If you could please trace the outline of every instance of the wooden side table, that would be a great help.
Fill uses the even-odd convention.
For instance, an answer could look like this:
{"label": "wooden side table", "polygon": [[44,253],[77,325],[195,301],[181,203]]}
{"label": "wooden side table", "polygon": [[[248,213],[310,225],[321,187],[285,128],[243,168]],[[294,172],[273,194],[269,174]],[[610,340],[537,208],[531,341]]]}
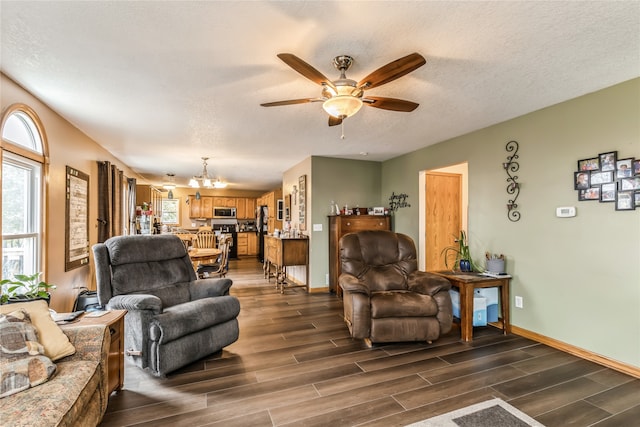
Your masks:
{"label": "wooden side table", "polygon": [[509,309],[510,301],[509,292],[510,276],[502,277],[495,277],[485,276],[478,273],[456,273],[449,271],[434,271],[433,273],[445,277],[451,282],[452,286],[458,289],[460,294],[460,307],[461,341],[471,341],[473,336],[473,309],[474,289],[479,288],[483,288],[498,287],[500,292],[501,322],[504,335],[511,333],[511,327],[509,318],[510,308]]}
{"label": "wooden side table", "polygon": [[88,312],[80,318],[78,322],[73,323],[74,326],[97,325],[105,325],[110,329],[111,340],[108,357],[108,388],[109,394],[115,391],[121,390],[124,382],[124,318],[127,312],[126,310],[111,310],[110,312],[100,317],[87,317]]}

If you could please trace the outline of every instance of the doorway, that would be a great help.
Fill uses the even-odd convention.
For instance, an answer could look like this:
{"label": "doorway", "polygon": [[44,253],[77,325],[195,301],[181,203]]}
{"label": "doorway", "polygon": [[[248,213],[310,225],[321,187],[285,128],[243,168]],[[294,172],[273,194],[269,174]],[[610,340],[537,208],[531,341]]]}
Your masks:
{"label": "doorway", "polygon": [[448,167],[420,172],[420,240],[421,256],[419,260],[419,266],[421,270],[429,271],[446,269],[445,261],[441,254],[444,248],[454,244],[460,230],[467,230],[467,222],[468,166],[466,162]]}

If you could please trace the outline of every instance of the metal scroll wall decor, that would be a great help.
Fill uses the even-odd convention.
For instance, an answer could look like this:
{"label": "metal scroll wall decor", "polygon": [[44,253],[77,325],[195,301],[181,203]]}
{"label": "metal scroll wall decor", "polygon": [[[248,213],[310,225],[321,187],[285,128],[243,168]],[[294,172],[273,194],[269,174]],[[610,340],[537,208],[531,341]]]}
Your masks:
{"label": "metal scroll wall decor", "polygon": [[513,153],[507,157],[507,162],[503,163],[503,167],[506,172],[508,177],[506,180],[508,184],[506,188],[507,194],[514,196],[508,200],[507,206],[508,210],[508,219],[513,222],[518,222],[521,216],[518,210],[517,198],[518,198],[520,190],[520,184],[517,182],[518,176],[514,174],[519,170],[519,163],[517,162],[519,145],[515,139],[507,143],[505,148],[508,153]]}
{"label": "metal scroll wall decor", "polygon": [[396,211],[400,208],[408,207],[412,206],[407,202],[408,197],[409,197],[406,193],[396,194],[393,191],[392,194],[389,199],[390,205],[390,210],[392,211]]}

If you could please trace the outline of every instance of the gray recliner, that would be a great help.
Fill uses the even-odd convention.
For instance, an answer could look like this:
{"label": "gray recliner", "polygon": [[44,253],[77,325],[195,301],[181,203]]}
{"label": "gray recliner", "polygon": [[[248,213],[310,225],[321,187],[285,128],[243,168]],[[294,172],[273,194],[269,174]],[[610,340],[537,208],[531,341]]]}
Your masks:
{"label": "gray recliner", "polygon": [[239,331],[237,317],[241,308],[238,299],[228,294],[232,283],[231,279],[197,279],[192,263],[180,238],[174,235],[136,235],[114,237],[93,246],[96,270],[98,297],[101,305],[111,309],[128,309],[125,319],[125,355],[140,368],[147,369],[156,376],[163,376],[172,371],[220,350],[238,339]]}

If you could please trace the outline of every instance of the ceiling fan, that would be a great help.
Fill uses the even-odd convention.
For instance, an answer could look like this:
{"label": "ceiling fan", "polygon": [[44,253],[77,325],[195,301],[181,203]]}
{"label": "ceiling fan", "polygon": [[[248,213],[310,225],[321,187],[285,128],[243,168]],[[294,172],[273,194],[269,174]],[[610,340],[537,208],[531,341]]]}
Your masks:
{"label": "ceiling fan", "polygon": [[417,69],[426,63],[425,57],[417,53],[413,53],[389,63],[377,69],[358,82],[347,78],[345,73],[353,63],[353,58],[346,55],[336,56],[332,63],[340,73],[339,79],[331,81],[316,69],[295,55],[288,53],[283,53],[276,55],[285,63],[308,79],[322,86],[321,96],[317,98],[304,98],[264,103],[259,105],[267,107],[315,102],[323,102],[323,108],[329,115],[329,127],[341,124],[344,119],[357,113],[363,104],[373,107],[387,110],[403,112],[410,112],[416,109],[420,104],[405,100],[385,97],[365,96],[364,91],[386,84]]}

